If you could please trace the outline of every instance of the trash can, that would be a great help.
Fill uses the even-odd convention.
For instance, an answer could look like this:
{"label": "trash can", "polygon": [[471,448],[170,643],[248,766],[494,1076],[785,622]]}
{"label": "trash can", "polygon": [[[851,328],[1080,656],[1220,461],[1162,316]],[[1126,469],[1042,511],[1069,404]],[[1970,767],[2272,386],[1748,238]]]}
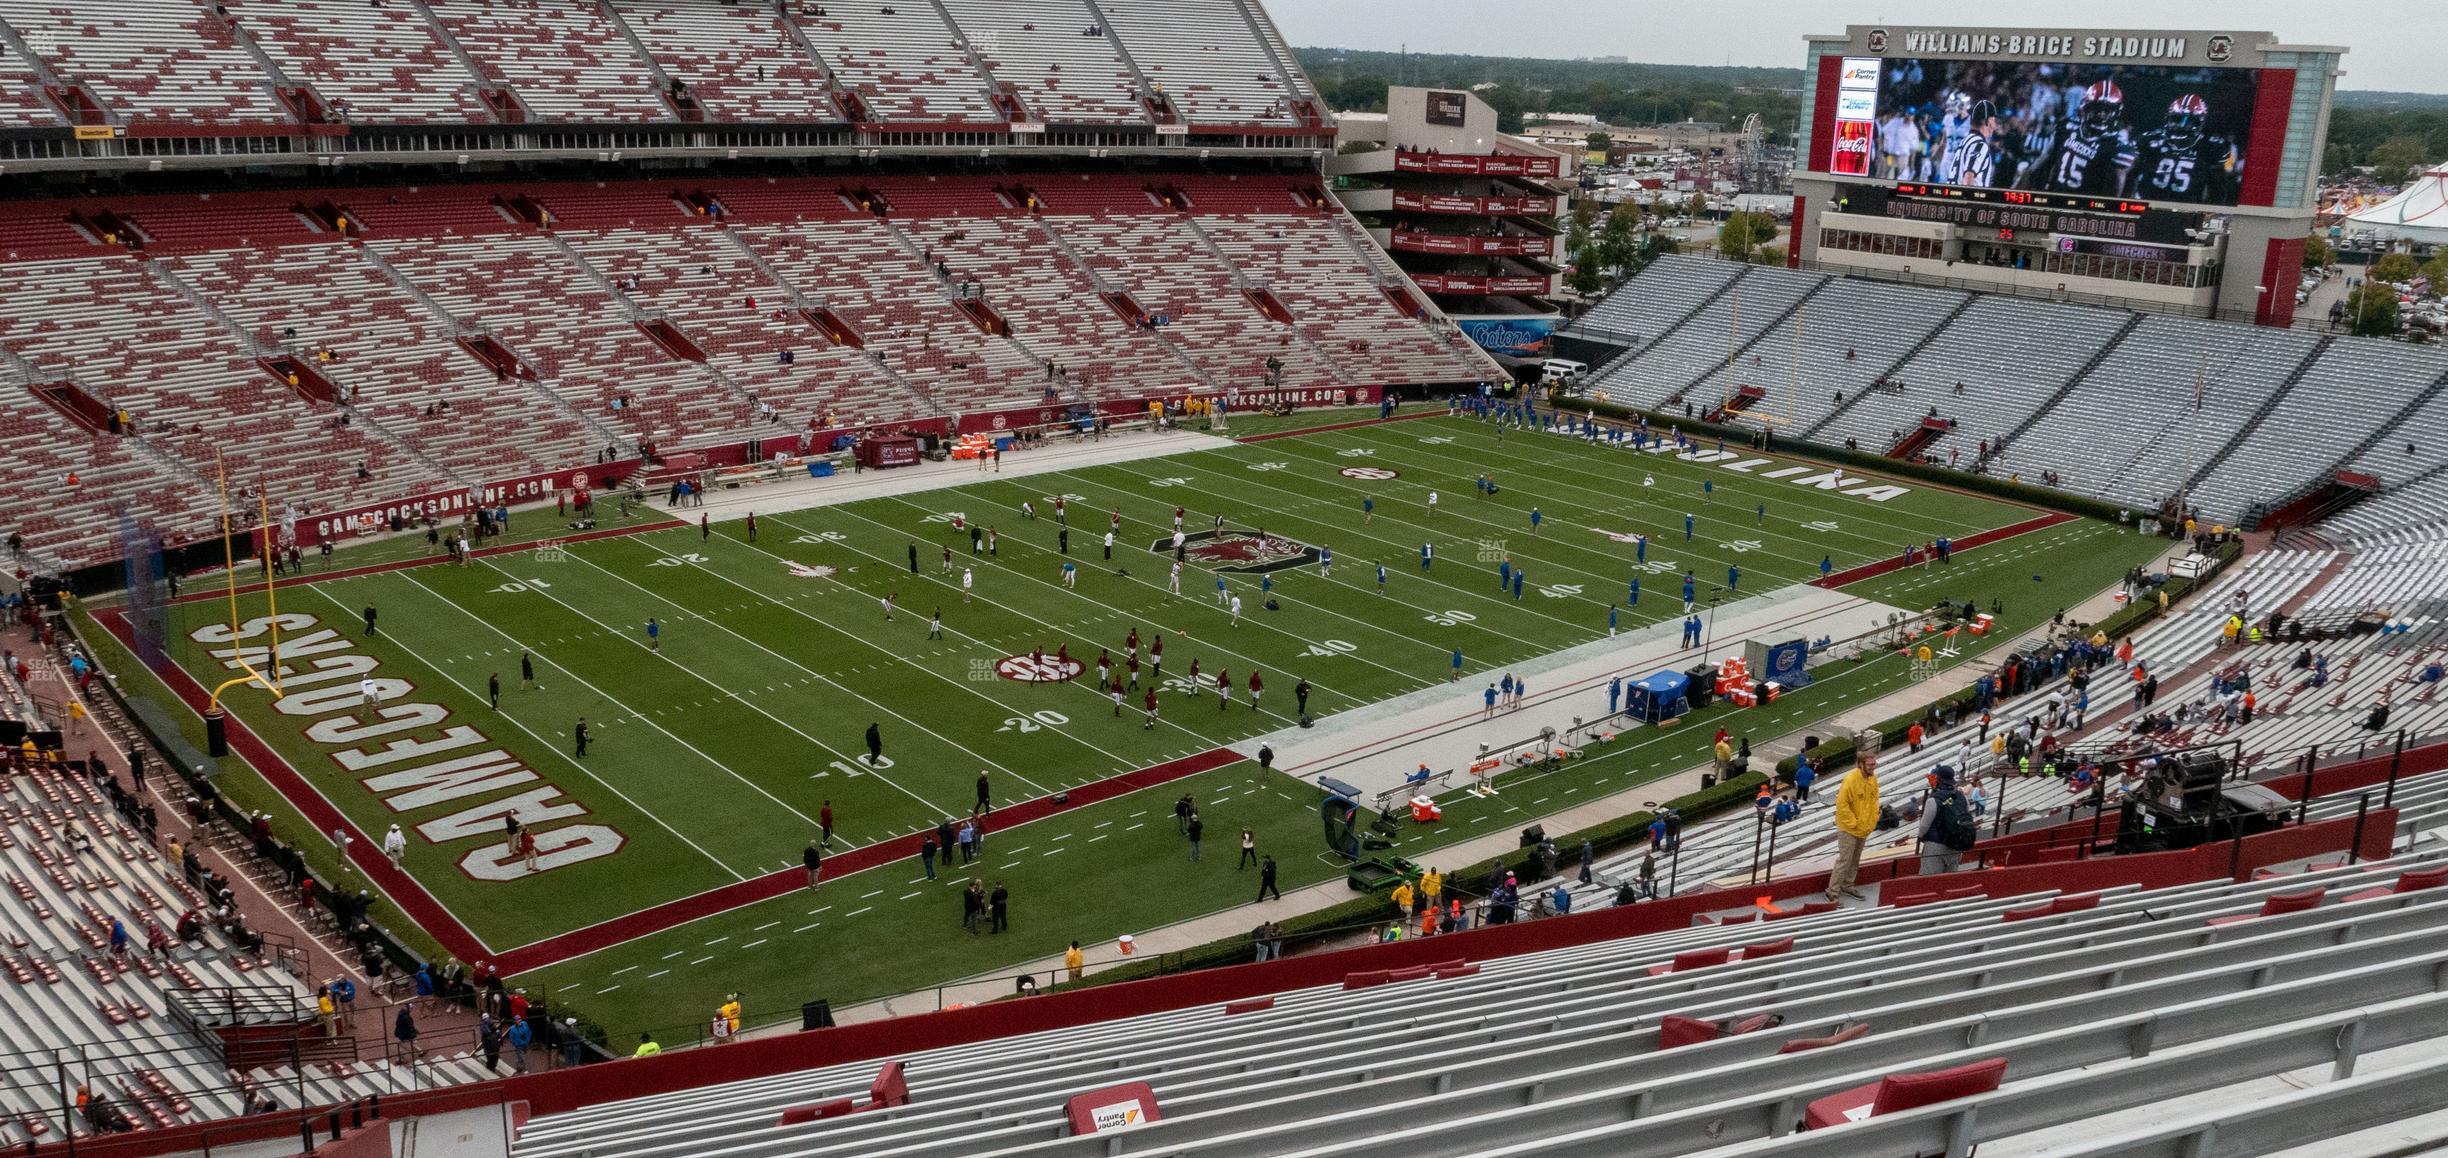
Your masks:
{"label": "trash can", "polygon": [[822,999],[817,999],[802,1004],[802,1030],[834,1027],[835,1023],[830,1012],[829,1001]]}

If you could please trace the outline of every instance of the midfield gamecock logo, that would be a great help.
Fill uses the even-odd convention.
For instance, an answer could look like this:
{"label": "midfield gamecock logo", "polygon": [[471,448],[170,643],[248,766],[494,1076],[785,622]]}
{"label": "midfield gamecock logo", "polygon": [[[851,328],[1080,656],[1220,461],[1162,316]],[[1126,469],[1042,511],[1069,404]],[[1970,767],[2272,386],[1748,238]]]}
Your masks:
{"label": "midfield gamecock logo", "polygon": [[[1199,531],[1186,534],[1184,554],[1187,561],[1214,571],[1245,574],[1255,574],[1314,564],[1320,556],[1317,548],[1298,541],[1259,532],[1229,529],[1222,531]],[[1149,549],[1161,555],[1171,555],[1173,548],[1170,534],[1153,540]]]}

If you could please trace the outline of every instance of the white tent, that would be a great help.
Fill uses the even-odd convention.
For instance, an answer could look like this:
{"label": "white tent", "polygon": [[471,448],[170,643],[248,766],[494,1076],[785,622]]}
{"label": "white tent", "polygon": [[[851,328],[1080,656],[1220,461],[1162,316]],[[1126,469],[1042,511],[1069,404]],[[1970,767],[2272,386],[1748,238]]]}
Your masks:
{"label": "white tent", "polygon": [[2345,222],[2346,232],[2351,235],[2367,230],[2383,238],[2432,245],[2448,245],[2448,164],[2426,172],[2393,198],[2350,215]]}

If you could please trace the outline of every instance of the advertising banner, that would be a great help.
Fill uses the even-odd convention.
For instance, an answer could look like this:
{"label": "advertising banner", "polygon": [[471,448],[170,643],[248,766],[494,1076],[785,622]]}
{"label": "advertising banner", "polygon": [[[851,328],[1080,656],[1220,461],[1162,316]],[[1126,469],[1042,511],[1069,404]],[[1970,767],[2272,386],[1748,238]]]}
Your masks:
{"label": "advertising banner", "polygon": [[387,528],[393,520],[413,521],[429,515],[438,520],[455,520],[480,501],[488,505],[514,505],[551,498],[557,491],[582,487],[602,491],[611,481],[627,477],[641,465],[636,459],[612,463],[525,475],[486,484],[474,490],[460,489],[358,506],[327,514],[298,518],[293,525],[294,542],[302,548]]}
{"label": "advertising banner", "polygon": [[1515,316],[1463,317],[1454,319],[1465,335],[1482,348],[1492,353],[1515,358],[1544,358],[1552,353],[1554,333],[1559,324],[1559,317],[1550,316]]}

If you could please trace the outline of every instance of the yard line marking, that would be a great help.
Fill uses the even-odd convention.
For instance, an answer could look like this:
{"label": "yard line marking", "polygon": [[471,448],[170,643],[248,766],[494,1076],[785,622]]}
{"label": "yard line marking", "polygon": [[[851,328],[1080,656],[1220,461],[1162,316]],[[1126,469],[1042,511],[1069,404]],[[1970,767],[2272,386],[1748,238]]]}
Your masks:
{"label": "yard line marking", "polygon": [[1056,847],[1041,854],[1041,856],[1049,856],[1054,855],[1067,850],[1062,847]]}
{"label": "yard line marking", "polygon": [[[899,720],[968,755],[972,755],[1042,793],[1047,789],[1016,771],[930,729],[926,725],[829,677],[718,623],[715,627],[782,661],[809,673],[812,677]],[[888,650],[886,654],[994,705],[998,710],[1011,711],[1013,706]],[[827,621],[803,610],[775,604],[864,646],[877,646],[860,632]],[[705,564],[697,564],[696,570],[754,595],[770,599],[766,592]],[[1119,754],[1106,750],[1081,737],[1066,733],[1064,738],[1121,763],[1128,764]],[[588,560],[588,565],[636,589],[653,594],[651,590]],[[779,560],[785,557],[750,544],[750,549]],[[852,674],[875,670],[877,665],[871,664],[852,669]],[[847,582],[836,578],[835,582],[847,588]]]}
{"label": "yard line marking", "polygon": [[1011,855],[1016,856],[1023,852],[1028,851],[1032,846],[1022,846],[1022,847],[1010,850],[1007,855]]}
{"label": "yard line marking", "polygon": [[808,911],[807,915],[816,915],[828,910],[834,906],[828,905],[813,909]]}
{"label": "yard line marking", "polygon": [[617,984],[595,991],[597,995],[603,995],[621,988],[622,987]]}
{"label": "yard line marking", "polygon": [[1145,822],[1134,824],[1124,829],[1125,832],[1137,829],[1145,826]]}
{"label": "yard line marking", "polygon": [[877,890],[864,894],[861,899],[870,899],[881,894],[883,890]]}
{"label": "yard line marking", "polygon": [[668,960],[681,955],[686,951],[680,950],[665,954],[662,960]]}
{"label": "yard line marking", "polygon": [[636,970],[639,966],[632,965],[613,972],[610,976],[618,976]]}
{"label": "yard line marking", "polygon": [[[1025,581],[1035,586],[1047,588],[1059,596],[1067,596],[1094,604],[1102,615],[1108,616],[1113,615],[1114,611],[1073,589],[1062,587],[1059,583],[1034,575],[1025,575]],[[1262,619],[1251,619],[1250,623],[1261,631],[1283,636],[1304,647],[1308,646],[1313,642],[1307,637],[1301,636],[1296,633],[1267,623]],[[1397,640],[1409,639],[1395,629],[1368,623],[1319,606],[1319,611],[1390,636]],[[1424,685],[1429,682],[1413,674],[1355,655],[1360,662],[1387,672],[1399,679],[1410,681],[1418,680]],[[1163,585],[1151,579],[1134,576],[1128,577],[1127,582],[1157,592],[1166,591]],[[1252,667],[1260,666],[1256,657],[1229,649],[1223,649],[1223,653],[1238,660],[1249,660]],[[888,496],[886,501],[898,502],[913,509],[921,509],[904,498]],[[875,521],[842,508],[844,514],[870,522]],[[1045,548],[1023,543],[1023,547],[1031,547],[1052,557],[1052,552],[1047,552]],[[1290,718],[1270,711],[1265,714],[1291,722]],[[1032,615],[1026,616],[1042,624],[1047,622],[1041,618]],[[1024,614],[1016,608],[1006,607],[1015,614]],[[1204,603],[1200,600],[1189,601],[1203,607]],[[1355,703],[1360,702],[1355,697],[1345,696]],[[996,603],[990,598],[988,603]],[[1431,644],[1425,646],[1436,647]]]}
{"label": "yard line marking", "polygon": [[[1841,508],[1855,513],[1843,526],[1865,525],[1908,536],[1924,536],[1945,530],[1943,522],[1914,515],[1905,510],[1880,508],[1864,503],[1858,512],[1851,505]],[[1602,502],[1618,502],[1621,497],[1602,490],[1573,482],[1571,473],[1542,472],[1537,475],[1541,488],[1583,491],[1596,494]],[[1744,450],[1745,456],[1777,459],[1790,465],[1808,466],[1821,470],[1836,469],[1833,465],[1795,457],[1786,453]],[[1697,500],[1701,505],[1727,508],[1731,517],[1756,514],[1743,509],[1742,502],[1709,497]],[[1574,467],[1579,456],[1537,452],[1536,457],[1541,464]],[[1883,545],[1888,540],[1886,534],[1839,530],[1834,535]],[[1464,466],[1451,450],[1434,450],[1409,447],[1407,453],[1437,458]],[[1635,461],[1663,458],[1686,462],[1679,452],[1673,454],[1640,452]],[[1835,508],[1812,504],[1807,508],[1813,511]],[[1591,509],[1573,500],[1563,500],[1574,503],[1572,509]],[[1307,460],[1329,465],[1314,455],[1306,455]],[[1864,477],[1884,481],[1884,477],[1863,472]],[[1346,484],[1328,482],[1345,490],[1355,489]],[[1695,450],[1711,450],[1709,446],[1695,444]],[[1797,497],[1812,493],[1796,488]],[[1884,515],[1902,516],[1898,518],[1874,517]],[[1384,438],[1372,438],[1383,445]],[[1516,453],[1515,457],[1525,457],[1525,453]]]}
{"label": "yard line marking", "polygon": [[721,943],[730,939],[728,935],[715,938],[704,943],[708,947]]}
{"label": "yard line marking", "polygon": [[[1512,600],[1500,600],[1484,590],[1478,590],[1454,583],[1446,578],[1438,578],[1433,572],[1430,582],[1445,590],[1449,590],[1465,597],[1474,597],[1481,602],[1493,602],[1504,607],[1520,607],[1520,610],[1527,610],[1541,619],[1550,619],[1558,624],[1566,624],[1579,632],[1584,632],[1585,627],[1572,619],[1563,619],[1555,614],[1548,614],[1527,605],[1522,605]],[[1403,544],[1395,544],[1395,541],[1371,534],[1366,531],[1356,531],[1343,524],[1331,524],[1321,519],[1306,519],[1314,526],[1321,526],[1334,534],[1355,534],[1368,541],[1388,547],[1397,556],[1403,556],[1406,550],[1410,553],[1417,553],[1420,549],[1420,544],[1411,544],[1407,546]],[[1490,624],[1484,619],[1479,619],[1479,622],[1474,622],[1471,626],[1511,641],[1528,646],[1539,654],[1547,654],[1547,651],[1554,651],[1551,646],[1546,646],[1509,632],[1503,632]],[[1332,614],[1340,619],[1349,619],[1349,622],[1358,622],[1381,632],[1385,632],[1401,639],[1410,639],[1410,641],[1421,641],[1413,637],[1403,637],[1403,632],[1398,632],[1398,629],[1389,629],[1381,624],[1368,624],[1365,619],[1351,619],[1348,614],[1340,614],[1329,609],[1328,614]],[[1437,607],[1433,607],[1422,602],[1412,602],[1402,595],[1388,595],[1388,599],[1418,612],[1437,612]],[[1354,583],[1354,580],[1337,580],[1337,578],[1330,578],[1323,583],[1331,583],[1339,588],[1349,588],[1349,590],[1371,590],[1366,583]],[[1121,470],[1121,472],[1144,480],[1154,475],[1142,475],[1134,470]],[[1262,487],[1268,487],[1268,490],[1285,490],[1285,487],[1276,487],[1265,482],[1257,482]],[[1429,644],[1440,651],[1450,651],[1444,644]],[[1089,470],[1104,470],[1107,465],[1099,465],[1099,468],[1089,468]],[[1117,470],[1122,467],[1117,463],[1108,463]],[[1409,524],[1405,520],[1405,526],[1417,526],[1417,524]],[[1403,521],[1403,519],[1388,519],[1388,521]],[[1607,583],[1613,583],[1612,579]]]}
{"label": "yard line marking", "polygon": [[[1055,582],[1035,577],[1028,577],[1024,580],[1033,586],[1046,588],[1058,595],[1068,595],[1090,603],[1097,609],[1099,620],[1126,617],[1129,613],[1098,604],[1076,591],[1062,588]],[[1058,624],[1043,617],[1026,612],[1013,605],[995,599],[990,596],[981,600],[989,606],[997,608],[1011,615],[1029,620],[1044,627],[1061,630]],[[852,512],[845,508],[833,508],[841,513],[884,529],[895,535],[904,534],[903,530],[870,517]],[[1177,722],[1169,719],[1159,719],[1160,726],[1177,730],[1194,737],[1204,739],[1200,734],[1183,727]],[[1092,696],[1097,695],[1095,689],[1089,688],[1081,681],[1066,681],[1066,685],[1075,687]],[[1253,658],[1243,653],[1226,650],[1223,654],[1232,656],[1237,660],[1250,660],[1252,666],[1258,666]],[[955,632],[965,638],[973,639],[984,645],[990,642],[987,638],[970,635],[965,632]],[[1158,591],[1163,589],[1152,582],[1135,579],[1131,581]],[[931,513],[903,500],[891,499],[922,513]],[[1291,718],[1270,712],[1266,713],[1291,724]],[[1257,624],[1263,629],[1289,635],[1279,629]],[[884,560],[884,556],[871,555],[867,557]],[[940,578],[935,578],[936,583],[946,583]],[[1008,655],[1008,649],[996,649]],[[1308,641],[1302,638],[1302,642],[1305,646]],[[777,517],[776,522],[783,522]]]}
{"label": "yard line marking", "polygon": [[[915,661],[908,655],[885,648],[879,648],[890,658],[932,676],[988,703],[1003,711],[1015,711],[1015,705],[986,694],[964,681],[956,680]],[[956,748],[964,747],[874,701],[820,673],[811,673],[843,691],[888,712]],[[874,647],[874,643],[859,631],[841,626],[797,608],[783,606],[788,610],[863,645]],[[1061,734],[1063,739],[1100,754],[1122,766],[1129,766],[1133,762],[1118,753],[1108,750],[1079,734],[1066,732]],[[767,595],[761,588],[751,586],[701,563],[699,569],[719,579],[761,596]],[[991,759],[985,761],[1009,773],[1016,779],[1038,789],[1041,793],[1047,791],[1043,786]],[[952,628],[955,635],[984,644],[990,642],[985,638]],[[750,544],[750,548],[775,559],[787,561],[786,557]],[[845,590],[858,590],[843,579],[836,577],[829,581]],[[889,562],[885,557],[862,551],[860,553],[880,562]],[[870,664],[854,670],[859,671],[874,670],[878,665]],[[775,520],[787,527],[796,527],[778,518]],[[1004,606],[989,599],[994,606]],[[947,655],[954,649],[946,649]],[[801,665],[801,670],[810,670]],[[1092,688],[1090,694],[1096,694]]]}
{"label": "yard line marking", "polygon": [[844,915],[847,917],[853,917],[872,910],[872,906],[859,909]]}
{"label": "yard line marking", "polygon": [[779,920],[758,926],[751,930],[753,932],[761,932],[767,929],[774,927],[779,924]]}
{"label": "yard line marking", "polygon": [[1102,822],[1093,827],[1100,829],[1111,826],[1114,822],[1110,821]]}
{"label": "yard line marking", "polygon": [[[749,879],[664,820],[657,811],[645,808],[612,784],[597,776],[555,739],[548,739],[517,718],[504,714],[503,718],[611,793],[637,812],[651,819],[739,881]],[[519,642],[468,609],[444,597],[416,578],[412,571],[400,571],[399,576],[440,602],[493,631],[512,643]],[[399,647],[448,682],[460,687],[472,696],[480,694],[474,686],[462,682],[392,636],[387,638],[392,646]],[[315,590],[345,613],[354,614],[353,610],[317,584]],[[560,669],[607,700],[612,698],[565,667]]]}
{"label": "yard line marking", "polygon": [[[780,717],[750,703],[745,699],[718,684],[711,678],[687,664],[671,661],[675,668],[704,683],[760,715],[764,716],[804,739],[817,748],[837,757],[847,758],[846,754],[818,740]],[[714,766],[720,768],[737,780],[811,826],[817,826],[815,818],[808,816],[755,783],[676,736],[672,737]],[[671,602],[667,597],[632,582],[614,572],[588,561],[581,555],[568,556],[605,575],[666,602]],[[538,591],[546,599],[567,610],[600,625],[602,621],[557,596],[545,591]],[[898,784],[878,775],[877,779],[901,791],[931,808],[935,805]],[[771,654],[769,650],[726,628],[721,628],[727,633]],[[497,565],[487,562],[489,567],[506,578],[516,579]]]}

